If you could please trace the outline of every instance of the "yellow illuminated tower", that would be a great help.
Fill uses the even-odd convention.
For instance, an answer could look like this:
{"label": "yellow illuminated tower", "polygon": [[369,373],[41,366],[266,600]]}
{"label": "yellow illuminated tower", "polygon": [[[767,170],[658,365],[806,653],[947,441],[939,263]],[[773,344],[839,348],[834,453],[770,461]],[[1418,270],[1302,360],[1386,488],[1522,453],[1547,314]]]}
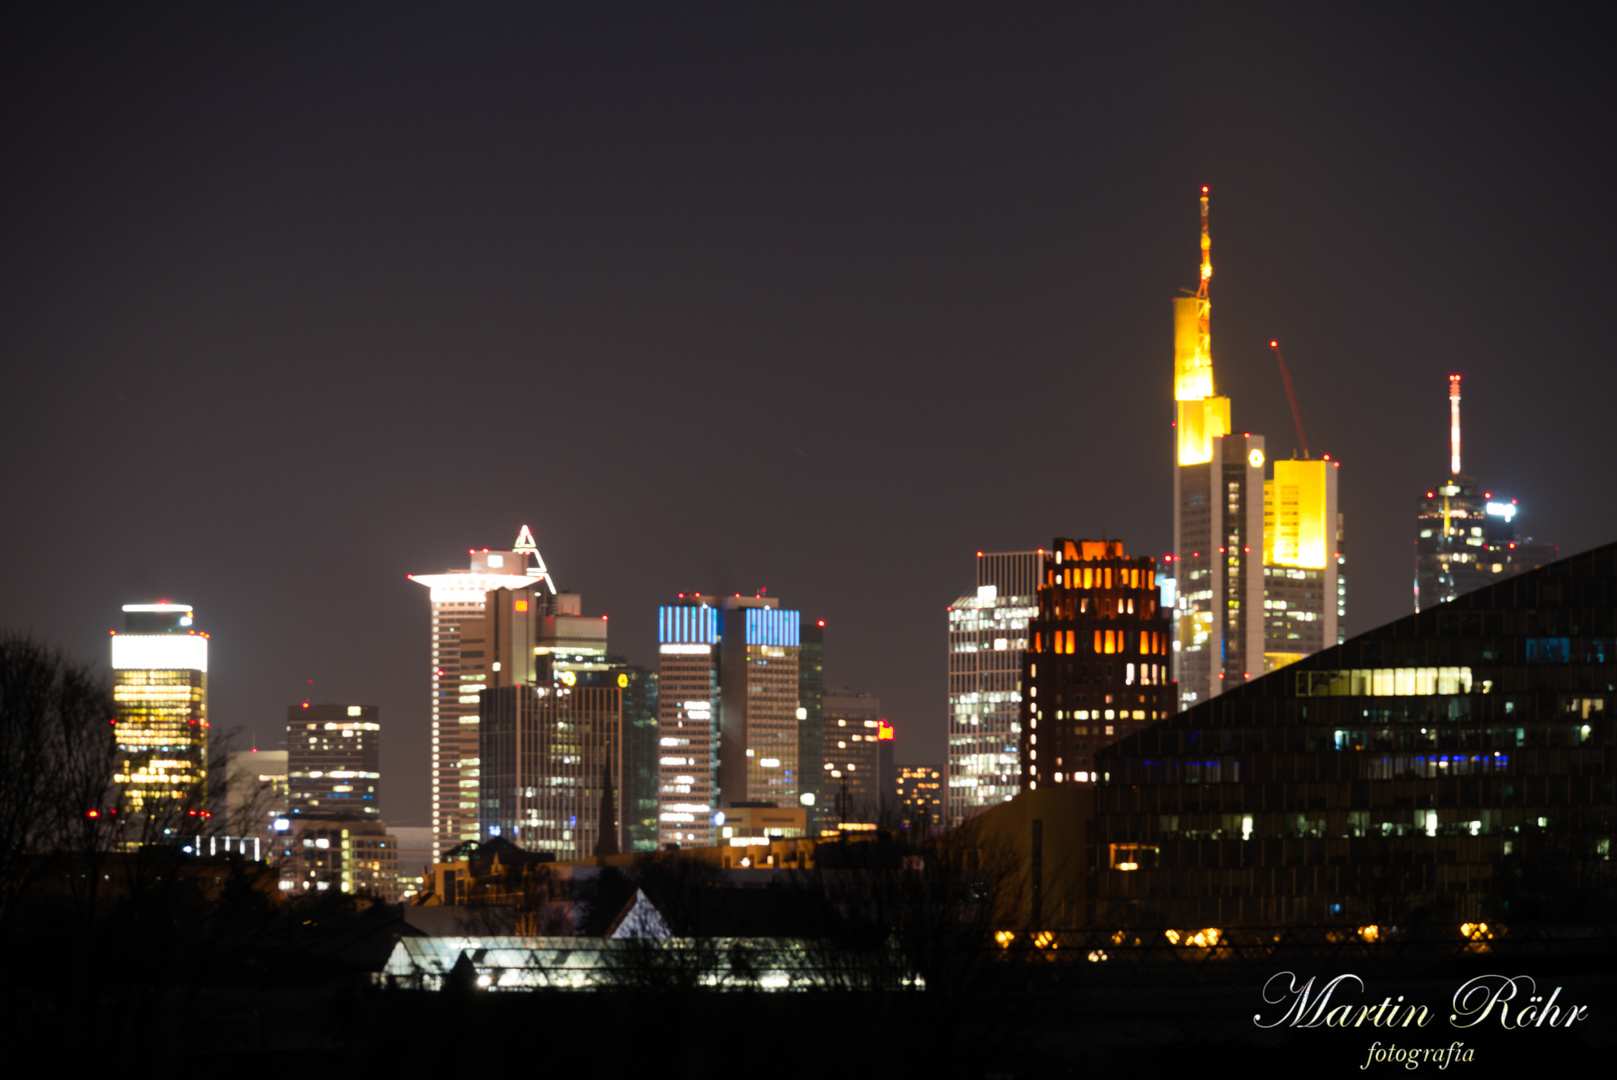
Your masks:
{"label": "yellow illuminated tower", "polygon": [[1201,192],[1201,263],[1197,293],[1173,300],[1176,426],[1174,549],[1170,559],[1177,596],[1172,612],[1173,668],[1183,709],[1263,672],[1263,487],[1265,454],[1262,436],[1232,433],[1229,398],[1216,396],[1210,339],[1210,234],[1208,224],[1208,188]]}
{"label": "yellow illuminated tower", "polygon": [[198,819],[206,815],[207,739],[207,636],[193,629],[193,609],[187,605],[161,603],[124,605],[125,631],[114,633],[111,640],[118,757],[114,779],[119,787],[130,844],[137,844],[200,829]]}
{"label": "yellow illuminated tower", "polygon": [[1342,617],[1345,613],[1341,521],[1337,501],[1338,462],[1325,455],[1323,460],[1281,460],[1272,462],[1273,478],[1264,484],[1264,595],[1265,619],[1264,670],[1269,671],[1344,641]]}

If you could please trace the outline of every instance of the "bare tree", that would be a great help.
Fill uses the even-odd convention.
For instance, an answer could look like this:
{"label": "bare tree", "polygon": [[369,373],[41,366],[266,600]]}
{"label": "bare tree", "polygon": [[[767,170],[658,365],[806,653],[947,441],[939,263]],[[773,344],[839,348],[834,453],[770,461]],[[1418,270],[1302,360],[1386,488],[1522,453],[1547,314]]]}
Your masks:
{"label": "bare tree", "polygon": [[28,637],[11,633],[0,636],[0,926],[14,917],[19,900],[47,870],[52,856],[104,852],[110,845],[117,819],[111,789],[116,750],[113,726],[113,700],[105,683],[87,666],[73,662],[61,652]]}

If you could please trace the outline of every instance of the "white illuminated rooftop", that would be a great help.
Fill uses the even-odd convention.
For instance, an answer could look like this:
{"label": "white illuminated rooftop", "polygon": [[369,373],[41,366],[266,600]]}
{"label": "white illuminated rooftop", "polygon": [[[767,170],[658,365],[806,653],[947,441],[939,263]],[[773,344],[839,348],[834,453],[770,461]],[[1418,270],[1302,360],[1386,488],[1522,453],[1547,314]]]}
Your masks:
{"label": "white illuminated rooftop", "polygon": [[461,572],[450,572],[441,574],[408,575],[409,580],[428,586],[431,591],[432,602],[481,602],[487,592],[502,588],[511,589],[523,589],[535,584],[535,580],[523,574],[500,574]]}
{"label": "white illuminated rooftop", "polygon": [[112,669],[117,670],[190,670],[207,671],[207,638],[199,634],[147,634],[117,633],[112,636]]}

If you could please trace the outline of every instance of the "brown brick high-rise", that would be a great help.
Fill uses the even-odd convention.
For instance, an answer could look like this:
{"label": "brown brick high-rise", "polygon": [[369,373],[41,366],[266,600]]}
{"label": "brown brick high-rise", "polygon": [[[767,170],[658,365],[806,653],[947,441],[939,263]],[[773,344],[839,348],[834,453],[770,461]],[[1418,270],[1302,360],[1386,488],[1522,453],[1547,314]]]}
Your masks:
{"label": "brown brick high-rise", "polygon": [[1029,646],[1024,656],[1021,737],[1021,788],[1027,790],[1054,783],[1092,782],[1094,751],[1175,712],[1175,689],[1169,674],[1169,621],[1161,608],[1153,557],[1127,558],[1121,542],[1056,539],[1044,557],[1043,576],[1038,588],[1038,614],[1029,627]]}

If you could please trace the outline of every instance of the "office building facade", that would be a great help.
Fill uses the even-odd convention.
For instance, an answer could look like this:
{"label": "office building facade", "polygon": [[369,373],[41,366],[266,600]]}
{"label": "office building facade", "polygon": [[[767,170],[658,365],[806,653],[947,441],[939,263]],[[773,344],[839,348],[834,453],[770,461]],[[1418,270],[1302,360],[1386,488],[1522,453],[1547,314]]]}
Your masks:
{"label": "office building facade", "polygon": [[330,891],[371,897],[385,903],[398,903],[401,893],[398,868],[399,844],[383,821],[316,817],[293,817],[276,833],[275,848],[280,891],[290,899]]}
{"label": "office building facade", "polygon": [[711,846],[715,836],[713,817],[719,808],[718,754],[720,743],[720,711],[718,651],[720,623],[716,597],[697,595],[659,609],[659,843],[664,846]]}
{"label": "office building facade", "polygon": [[409,579],[430,589],[431,615],[430,668],[431,737],[431,808],[435,861],[454,846],[479,837],[477,811],[479,696],[493,671],[485,642],[463,648],[462,631],[469,627],[480,634],[489,592],[508,588],[528,592],[533,601],[546,603],[557,594],[528,526],[523,526],[512,550],[471,550],[469,568],[437,574],[410,575]]}
{"label": "office building facade", "polygon": [[208,637],[194,629],[194,611],[189,605],[162,603],[124,605],[125,629],[112,635],[111,648],[117,753],[114,778],[129,843],[136,844],[197,830],[198,819],[206,815],[209,727],[207,701]]}
{"label": "office building facade", "polygon": [[950,829],[982,810],[1013,798],[1019,788],[1019,761],[1022,655],[1027,647],[1029,622],[1037,613],[1037,588],[1042,574],[1043,551],[977,554],[975,589],[959,597],[948,609],[948,762],[947,818]]}
{"label": "office building facade", "polygon": [[723,628],[719,645],[721,728],[719,759],[720,794],[723,802],[762,804],[784,808],[797,806],[800,787],[798,764],[799,729],[798,698],[801,613],[779,608],[776,598],[731,596],[721,600]]}
{"label": "office building facade", "polygon": [[708,846],[714,842],[715,815],[725,807],[741,804],[796,808],[800,791],[798,759],[801,738],[799,709],[801,613],[780,608],[774,597],[720,597],[692,594],[659,609],[660,699],[660,838],[663,845]]}
{"label": "office building facade", "polygon": [[287,772],[289,813],[294,815],[348,818],[358,820],[380,820],[380,735],[379,712],[377,706],[304,703],[287,708]]}
{"label": "office building facade", "polygon": [[823,702],[823,762],[815,802],[826,809],[825,824],[832,828],[847,823],[880,824],[891,777],[883,777],[881,749],[894,741],[894,728],[882,718],[880,698],[842,686],[827,687]]}
{"label": "office building facade", "polygon": [[1617,816],[1617,543],[1473,591],[1333,646],[1134,735],[1101,752],[1093,826],[1095,874],[1087,924],[1186,928],[1340,924],[1350,940],[1375,941],[1415,924],[1460,926],[1494,918],[1603,920],[1610,904],[1609,847]]}
{"label": "office building facade", "polygon": [[493,687],[482,692],[480,726],[480,811],[484,841],[501,838],[530,851],[549,852],[562,862],[623,851],[620,794],[623,790],[621,739],[623,685],[600,674],[562,670],[523,684]]}
{"label": "office building facade", "polygon": [[1127,557],[1121,540],[1092,541],[1057,538],[1043,560],[1043,578],[1037,592],[1038,615],[1029,624],[1029,649],[1024,653],[1019,786],[1024,791],[1054,784],[1089,783],[1094,780],[1094,752],[1177,711],[1170,675],[1169,622],[1161,606],[1153,557]]}
{"label": "office building facade", "polygon": [[1337,501],[1338,461],[1326,460],[1280,460],[1271,462],[1273,477],[1264,484],[1263,574],[1264,578],[1264,672],[1271,671],[1345,640],[1346,591],[1344,537]]}

